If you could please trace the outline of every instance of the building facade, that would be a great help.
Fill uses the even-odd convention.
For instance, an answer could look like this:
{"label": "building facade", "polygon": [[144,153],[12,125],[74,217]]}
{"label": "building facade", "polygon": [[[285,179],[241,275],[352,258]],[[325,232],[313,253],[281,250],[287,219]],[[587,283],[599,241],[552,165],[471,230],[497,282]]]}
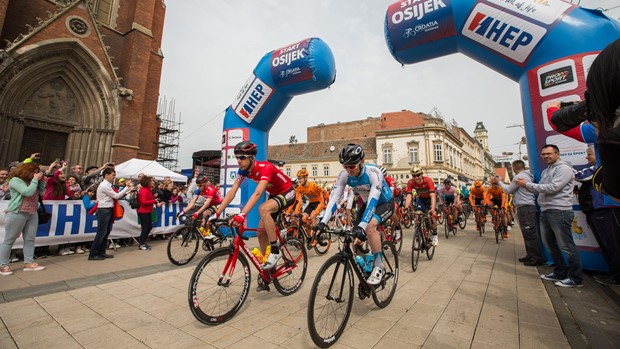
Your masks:
{"label": "building facade", "polygon": [[165,4],[160,0],[0,0],[0,124],[0,165],[26,157],[35,152],[41,152],[43,164],[57,159],[65,159],[72,164],[99,165],[110,161],[118,163],[131,158],[156,159],[158,151],[158,126],[157,107],[163,56],[161,47],[165,10]]}
{"label": "building facade", "polygon": [[440,118],[405,110],[398,112],[383,113],[379,118],[369,118],[361,120],[327,125],[323,124],[307,128],[308,143],[269,146],[269,157],[287,162],[283,169],[287,175],[294,177],[299,169],[304,168],[309,171],[310,178],[319,183],[330,184],[336,179],[342,168],[338,161],[338,152],[346,143],[360,143],[366,151],[366,162],[385,167],[401,186],[410,179],[410,169],[414,166],[420,166],[428,176],[432,177],[437,183],[448,177],[466,183],[489,176],[487,166],[492,172],[494,167],[493,159],[483,145],[487,135],[480,134],[481,141],[469,135],[466,131],[454,124],[447,124]]}

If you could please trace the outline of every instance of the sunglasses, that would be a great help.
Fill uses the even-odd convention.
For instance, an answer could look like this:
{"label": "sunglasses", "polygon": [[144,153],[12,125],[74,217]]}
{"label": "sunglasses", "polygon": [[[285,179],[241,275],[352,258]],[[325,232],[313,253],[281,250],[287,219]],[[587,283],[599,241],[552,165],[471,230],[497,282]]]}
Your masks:
{"label": "sunglasses", "polygon": [[357,164],[355,165],[343,165],[344,168],[348,170],[355,170],[353,169],[357,168],[358,165]]}
{"label": "sunglasses", "polygon": [[250,156],[245,156],[241,155],[243,156],[236,156],[236,159],[239,160],[244,160],[248,158]]}
{"label": "sunglasses", "polygon": [[415,178],[423,176],[419,174],[417,175],[412,175],[412,178]]}

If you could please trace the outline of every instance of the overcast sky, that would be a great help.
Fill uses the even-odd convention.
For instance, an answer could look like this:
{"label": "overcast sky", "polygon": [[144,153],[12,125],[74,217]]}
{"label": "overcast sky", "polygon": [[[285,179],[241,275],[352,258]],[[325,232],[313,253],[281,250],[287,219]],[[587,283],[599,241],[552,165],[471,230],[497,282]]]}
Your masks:
{"label": "overcast sky", "polygon": [[[495,155],[508,151],[517,152],[517,143],[524,134],[522,128],[505,126],[523,123],[518,84],[461,54],[454,55],[403,67],[389,54],[384,37],[384,19],[387,7],[395,1],[377,0],[361,1],[341,0],[286,1],[268,0],[219,1],[213,0],[167,0],[163,44],[164,61],[160,91],[162,97],[175,101],[175,112],[182,121],[179,154],[179,168],[191,168],[191,153],[201,150],[220,149],[220,144],[224,113],[263,55],[273,50],[309,37],[319,37],[329,45],[335,56],[337,75],[335,83],[328,89],[295,97],[270,131],[270,144],[285,144],[293,134],[301,142],[306,142],[306,128],[320,124],[356,120],[405,109],[427,113],[436,107],[447,121],[454,120],[472,135],[476,122],[482,121],[488,130],[491,153]],[[611,9],[606,13],[613,18],[620,18],[620,0],[581,0],[581,6]]]}

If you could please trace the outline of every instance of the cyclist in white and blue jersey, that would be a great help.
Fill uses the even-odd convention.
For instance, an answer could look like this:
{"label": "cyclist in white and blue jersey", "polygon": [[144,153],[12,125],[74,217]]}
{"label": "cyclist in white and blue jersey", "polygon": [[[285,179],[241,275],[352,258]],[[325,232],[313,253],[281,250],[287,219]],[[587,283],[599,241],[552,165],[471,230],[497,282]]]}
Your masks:
{"label": "cyclist in white and blue jersey", "polygon": [[330,196],[330,200],[327,206],[325,215],[314,230],[323,231],[326,224],[337,209],[337,205],[346,185],[350,186],[359,197],[362,203],[358,210],[355,226],[352,231],[355,237],[361,241],[368,239],[371,250],[374,256],[374,268],[367,280],[368,285],[376,285],[380,283],[385,273],[381,253],[381,238],[377,229],[380,224],[391,217],[394,211],[394,202],[391,190],[379,168],[373,165],[364,165],[365,154],[361,146],[357,144],[348,144],[340,151],[339,160],[345,169],[339,175]]}

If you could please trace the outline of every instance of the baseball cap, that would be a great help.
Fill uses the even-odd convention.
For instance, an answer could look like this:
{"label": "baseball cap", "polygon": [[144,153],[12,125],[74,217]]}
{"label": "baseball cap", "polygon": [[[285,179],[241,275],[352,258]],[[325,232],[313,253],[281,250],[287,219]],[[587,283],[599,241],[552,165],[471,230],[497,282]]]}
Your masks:
{"label": "baseball cap", "polygon": [[120,183],[124,183],[125,181],[125,179],[123,178],[122,178],[118,179],[118,181],[119,185]]}

